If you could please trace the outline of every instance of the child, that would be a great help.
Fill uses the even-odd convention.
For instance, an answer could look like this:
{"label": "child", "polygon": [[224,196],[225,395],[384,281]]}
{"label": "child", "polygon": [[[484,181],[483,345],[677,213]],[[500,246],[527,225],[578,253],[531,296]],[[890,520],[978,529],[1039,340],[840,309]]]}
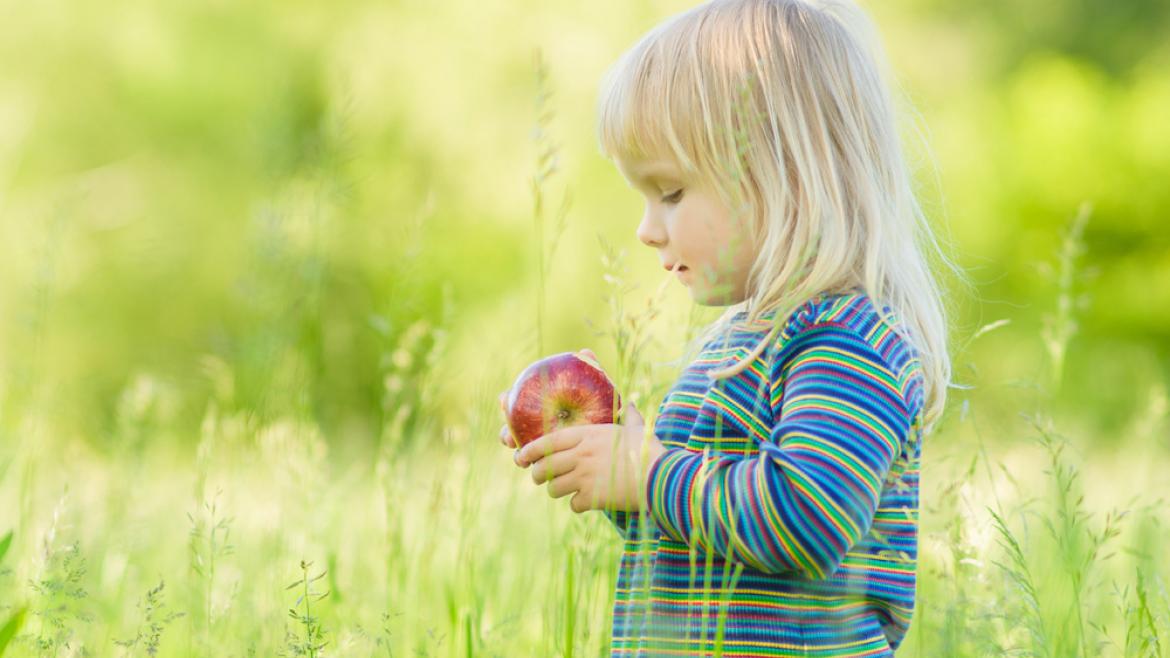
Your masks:
{"label": "child", "polygon": [[[712,0],[664,21],[622,56],[605,80],[600,101],[599,134],[602,149],[633,188],[645,195],[647,207],[635,232],[700,304],[729,308],[697,342],[701,347],[662,402],[650,435],[632,404],[620,425],[584,425],[553,431],[516,451],[514,459],[556,498],[572,494],[572,510],[602,509],[625,540],[613,612],[612,655],[737,656],[892,656],[908,632],[915,596],[920,445],[942,410],[949,378],[945,311],[922,248],[936,245],[917,203],[898,140],[891,100],[880,73],[880,55],[859,11],[843,3],[805,0]],[[504,426],[501,441],[516,446]]]}

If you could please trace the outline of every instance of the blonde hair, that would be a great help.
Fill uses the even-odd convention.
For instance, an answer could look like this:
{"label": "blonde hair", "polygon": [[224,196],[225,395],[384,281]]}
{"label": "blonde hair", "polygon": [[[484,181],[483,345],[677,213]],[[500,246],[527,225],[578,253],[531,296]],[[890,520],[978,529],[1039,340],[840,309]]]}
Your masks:
{"label": "blonde hair", "polygon": [[891,95],[883,79],[886,63],[871,25],[861,10],[843,0],[711,0],[659,23],[618,59],[603,80],[598,109],[598,137],[605,158],[668,158],[697,180],[708,181],[743,225],[739,233],[759,248],[748,278],[747,299],[729,308],[698,340],[707,340],[739,312],[746,310],[749,324],[776,310],[773,326],[752,353],[732,366],[708,373],[716,380],[736,375],[767,348],[794,310],[817,295],[861,288],[906,324],[890,323],[916,349],[925,380],[923,418],[928,432],[942,413],[951,376],[946,309],[922,247],[931,245],[952,270],[958,271],[942,253],[917,200],[899,140]]}

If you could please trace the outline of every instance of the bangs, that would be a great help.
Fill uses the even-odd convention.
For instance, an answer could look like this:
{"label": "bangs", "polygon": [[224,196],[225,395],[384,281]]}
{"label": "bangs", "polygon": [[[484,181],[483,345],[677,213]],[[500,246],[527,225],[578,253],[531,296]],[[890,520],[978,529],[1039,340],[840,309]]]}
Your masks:
{"label": "bangs", "polygon": [[695,54],[686,47],[683,38],[686,24],[680,15],[649,33],[617,61],[604,77],[599,95],[597,133],[601,152],[605,158],[629,160],[660,159],[676,163],[684,170],[695,171],[695,145],[691,139],[696,118],[691,111],[698,101],[695,91],[696,77],[688,64]]}
{"label": "bangs", "polygon": [[751,67],[748,62],[742,27],[736,23],[737,2],[707,2],[671,17],[645,34],[634,46],[620,56],[603,77],[597,107],[597,136],[602,155],[611,160],[662,160],[676,165],[683,173],[724,193],[739,196],[734,180],[746,180],[736,139],[746,126],[738,117]]}

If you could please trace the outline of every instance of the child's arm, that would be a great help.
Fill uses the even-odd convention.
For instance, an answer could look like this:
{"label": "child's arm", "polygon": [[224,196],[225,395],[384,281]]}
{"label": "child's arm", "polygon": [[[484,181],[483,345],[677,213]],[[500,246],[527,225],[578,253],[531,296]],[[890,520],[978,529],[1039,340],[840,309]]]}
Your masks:
{"label": "child's arm", "polygon": [[[622,539],[639,539],[640,511],[630,511],[601,509],[604,515],[613,525]],[[648,537],[652,538],[656,536],[654,524],[648,522],[647,528],[648,532]],[[666,404],[665,398],[659,405],[655,417],[660,416]]]}
{"label": "child's arm", "polygon": [[812,578],[824,578],[835,572],[847,550],[870,530],[887,471],[908,436],[914,412],[905,400],[920,400],[917,378],[911,395],[904,395],[898,376],[857,330],[833,322],[810,325],[787,343],[770,368],[770,395],[774,424],[769,441],[761,444],[758,457],[750,459],[672,449],[662,456],[648,473],[647,492],[650,514],[667,536],[695,547],[701,553],[711,549],[726,559],[740,561],[763,572],[799,571]]}

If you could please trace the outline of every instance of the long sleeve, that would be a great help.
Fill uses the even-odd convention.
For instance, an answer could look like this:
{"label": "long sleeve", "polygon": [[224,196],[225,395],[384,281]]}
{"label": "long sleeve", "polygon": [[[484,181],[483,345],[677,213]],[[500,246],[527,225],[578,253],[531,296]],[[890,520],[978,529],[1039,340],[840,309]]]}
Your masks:
{"label": "long sleeve", "polygon": [[[627,540],[638,539],[640,518],[641,514],[637,511],[628,511],[601,509],[602,513],[613,525],[621,538]],[[654,417],[656,423],[666,405],[665,398],[659,405]],[[653,531],[653,524],[648,524],[647,529]],[[656,428],[656,434],[662,435]]]}
{"label": "long sleeve", "polygon": [[826,578],[835,572],[846,552],[871,529],[886,473],[909,435],[913,419],[898,375],[856,329],[833,321],[809,325],[783,346],[769,367],[769,400],[773,419],[769,440],[760,444],[759,453],[750,458],[672,448],[653,465],[646,483],[650,514],[665,535],[695,548],[701,555],[708,550],[766,573],[796,571],[812,578]]}

